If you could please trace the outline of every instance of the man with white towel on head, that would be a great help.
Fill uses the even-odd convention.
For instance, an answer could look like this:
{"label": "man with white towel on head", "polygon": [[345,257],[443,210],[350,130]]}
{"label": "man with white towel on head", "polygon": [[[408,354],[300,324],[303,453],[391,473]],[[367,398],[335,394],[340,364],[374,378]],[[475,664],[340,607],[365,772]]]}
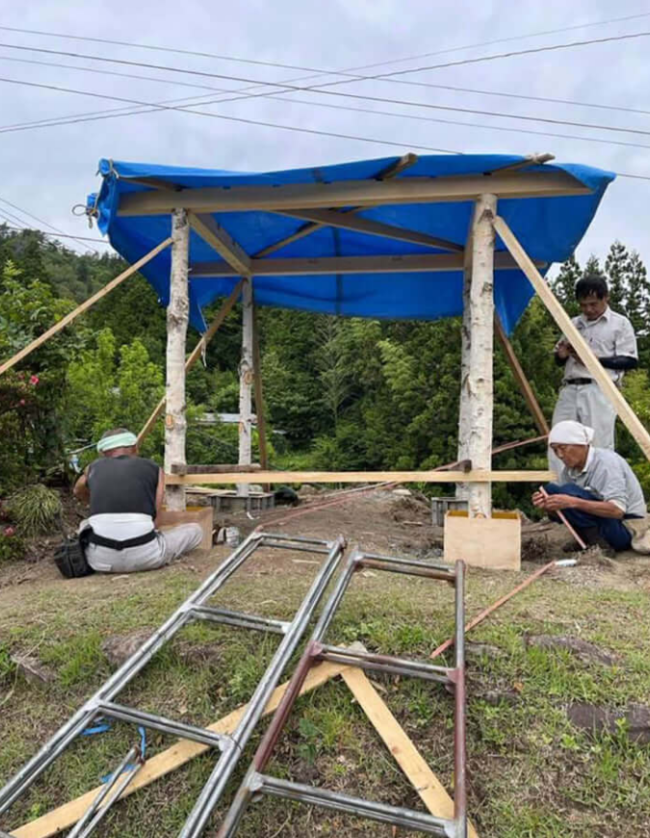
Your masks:
{"label": "man with white towel on head", "polygon": [[627,462],[613,450],[593,447],[594,430],[576,421],[566,420],[554,425],[549,436],[549,446],[563,464],[557,483],[546,484],[545,492],[539,491],[532,496],[534,505],[547,511],[551,519],[557,520],[557,512],[562,511],[569,522],[588,545],[597,544],[610,547],[616,551],[635,549],[646,553],[642,543],[647,536],[646,502],[638,479]]}
{"label": "man with white towel on head", "polygon": [[124,573],[156,569],[198,546],[203,538],[202,527],[196,523],[186,523],[161,532],[155,529],[155,520],[162,508],[164,496],[164,473],[156,463],[138,456],[136,436],[125,428],[116,428],[104,434],[96,447],[103,456],[91,463],[75,484],[74,493],[77,498],[90,504],[90,516],[82,525],[82,529],[91,528],[85,553],[88,564],[97,572]]}

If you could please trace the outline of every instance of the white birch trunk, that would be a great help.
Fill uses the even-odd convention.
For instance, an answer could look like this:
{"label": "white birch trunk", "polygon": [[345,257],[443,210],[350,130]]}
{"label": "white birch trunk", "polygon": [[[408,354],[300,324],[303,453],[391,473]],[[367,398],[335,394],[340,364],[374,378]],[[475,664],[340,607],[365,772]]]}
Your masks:
{"label": "white birch trunk", "polygon": [[[459,409],[458,442],[457,457],[459,461],[469,459],[470,411],[469,386],[470,349],[471,345],[470,306],[471,273],[472,259],[472,232],[474,221],[472,220],[467,242],[463,280],[463,311],[461,327],[461,367]],[[468,500],[469,486],[466,482],[456,486],[456,498]],[[475,218],[476,206],[472,217]]]}
{"label": "white birch trunk", "polygon": [[[467,456],[472,462],[472,468],[479,470],[490,470],[492,456],[493,408],[494,278],[493,274],[495,233],[491,220],[496,214],[497,196],[486,194],[477,199],[472,234],[472,267],[469,294],[469,364],[466,389],[468,401],[469,433],[467,440]],[[469,486],[468,496],[470,517],[491,516],[491,484],[475,484]]]}
{"label": "white birch trunk", "polygon": [[[253,355],[253,335],[254,323],[252,281],[249,277],[244,282],[242,290],[242,312],[243,310],[241,359],[239,368],[240,380],[239,405],[239,465],[250,465],[252,461],[252,394],[254,370]],[[237,491],[239,496],[248,497],[250,492],[249,484],[239,484]]]}
{"label": "white birch trunk", "polygon": [[[170,298],[167,310],[166,392],[165,445],[164,463],[166,472],[170,472],[172,463],[186,464],[186,407],[185,364],[186,342],[189,314],[188,263],[189,257],[189,226],[186,211],[178,208],[172,212],[172,233],[173,239],[171,259]],[[166,505],[168,510],[185,510],[185,489],[181,486],[167,486],[166,491]]]}

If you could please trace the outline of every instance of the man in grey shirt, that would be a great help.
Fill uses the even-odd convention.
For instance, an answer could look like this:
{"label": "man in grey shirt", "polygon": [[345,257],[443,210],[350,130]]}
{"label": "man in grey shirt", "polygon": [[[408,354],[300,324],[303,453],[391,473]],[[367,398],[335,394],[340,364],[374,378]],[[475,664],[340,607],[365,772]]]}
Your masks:
{"label": "man in grey shirt", "polygon": [[[626,370],[634,369],[638,364],[637,342],[632,325],[626,317],[609,308],[609,293],[606,280],[599,276],[586,276],[576,283],[575,294],[581,309],[581,315],[573,318],[573,322],[615,384],[620,387]],[[564,368],[563,382],[553,415],[552,426],[564,420],[577,421],[594,429],[594,444],[596,448],[615,449],[615,433],[616,411],[582,362],[567,338],[563,337],[555,346],[555,361]],[[559,471],[562,465],[549,449],[549,463],[552,470]]]}
{"label": "man in grey shirt", "polygon": [[603,540],[616,551],[631,549],[632,533],[624,524],[624,520],[645,518],[647,511],[646,504],[639,481],[627,462],[616,452],[591,446],[594,435],[593,429],[578,422],[567,420],[554,425],[549,436],[550,447],[563,464],[558,484],[550,483],[545,488],[546,494],[540,491],[533,495],[533,503],[538,507],[546,510],[551,518],[560,510],[589,545]]}

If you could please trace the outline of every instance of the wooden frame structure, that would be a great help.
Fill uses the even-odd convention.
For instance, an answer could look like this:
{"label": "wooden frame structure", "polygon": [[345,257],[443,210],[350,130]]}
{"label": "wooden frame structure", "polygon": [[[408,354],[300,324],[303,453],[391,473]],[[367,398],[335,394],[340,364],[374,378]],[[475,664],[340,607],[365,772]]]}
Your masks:
{"label": "wooden frame structure", "polygon": [[[650,435],[602,368],[539,272],[546,265],[532,261],[498,212],[499,200],[587,195],[591,190],[567,172],[543,168],[553,155],[537,155],[498,170],[478,174],[432,177],[395,177],[418,162],[416,154],[407,154],[371,180],[300,184],[190,188],[154,178],[132,181],[149,187],[148,191],[123,194],[116,213],[122,217],[172,215],[172,235],[43,335],[0,367],[1,375],[169,245],[172,249],[168,330],[166,396],[155,409],[138,436],[143,440],[165,407],[165,470],[167,474],[169,509],[184,509],[184,486],[191,482],[237,484],[239,493],[246,494],[250,483],[327,482],[455,482],[467,498],[471,516],[490,516],[492,481],[543,481],[552,476],[550,472],[496,472],[491,470],[494,336],[498,339],[541,435],[548,434],[548,424],[502,326],[494,312],[493,270],[519,269],[524,273],[564,334],[572,341],[590,372],[650,460]],[[471,460],[470,473],[425,471],[387,472],[269,472],[258,338],[254,313],[255,278],[259,276],[432,272],[462,270],[464,274],[460,413],[459,424],[459,461]],[[174,474],[172,466],[181,470],[185,463],[185,374],[205,348],[241,295],[243,306],[243,336],[240,369],[239,469],[207,474]],[[383,205],[473,201],[475,209],[465,242],[456,242],[363,217],[362,211]],[[432,253],[314,258],[267,258],[288,245],[328,226],[434,249]],[[304,221],[298,230],[251,255],[209,214],[215,212],[245,212],[255,209]],[[195,282],[208,277],[241,277],[189,359],[184,357],[189,316],[188,276]],[[215,252],[215,261],[190,264],[189,245],[190,228]],[[251,467],[252,399],[256,404],[262,471]],[[494,249],[497,235],[507,251]]]}

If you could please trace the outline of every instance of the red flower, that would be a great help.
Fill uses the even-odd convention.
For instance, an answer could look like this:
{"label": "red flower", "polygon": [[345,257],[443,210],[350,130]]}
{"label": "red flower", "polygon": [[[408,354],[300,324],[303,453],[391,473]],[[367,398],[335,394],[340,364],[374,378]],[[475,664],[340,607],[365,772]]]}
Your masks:
{"label": "red flower", "polygon": [[5,527],[4,534],[4,535],[9,537],[14,535],[15,533],[15,528],[11,526]]}
{"label": "red flower", "polygon": [[19,402],[20,407],[21,406],[24,406],[26,403],[25,399],[21,399]]}
{"label": "red flower", "polygon": [[39,382],[39,377],[35,375],[31,375],[30,379],[30,383],[33,385],[37,385]]}

